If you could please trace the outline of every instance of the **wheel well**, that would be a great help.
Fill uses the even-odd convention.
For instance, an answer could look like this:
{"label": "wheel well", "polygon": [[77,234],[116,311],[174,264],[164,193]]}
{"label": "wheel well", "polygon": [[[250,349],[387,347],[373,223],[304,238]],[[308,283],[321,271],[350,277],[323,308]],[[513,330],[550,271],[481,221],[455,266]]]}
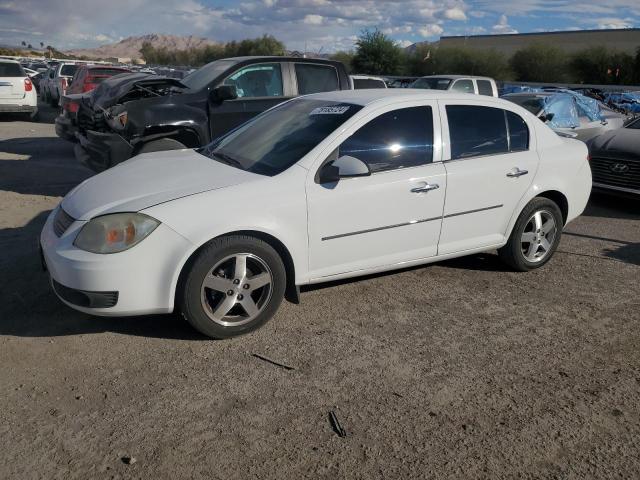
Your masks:
{"label": "wheel well", "polygon": [[568,201],[565,195],[558,191],[552,190],[541,193],[537,196],[547,198],[557,204],[561,211],[563,219],[563,225],[566,224],[568,216]]}
{"label": "wheel well", "polygon": [[192,130],[183,128],[177,131],[169,131],[163,132],[162,130],[152,129],[145,132],[145,137],[152,137],[147,140],[142,142],[137,146],[136,151],[139,151],[144,145],[158,140],[167,139],[171,139],[180,142],[188,148],[195,148],[201,146],[198,134]]}
{"label": "wheel well", "polygon": [[[227,233],[214,238],[225,237],[235,235],[245,235],[257,238],[269,244],[279,254],[283,261],[285,267],[286,277],[286,283],[285,298],[292,303],[299,303],[299,292],[295,282],[295,267],[290,253],[283,243],[273,236],[263,232],[248,230],[241,230]],[[179,294],[186,279],[186,275],[191,265],[199,253],[210,242],[206,242],[192,253],[183,266],[179,276],[174,295],[174,305],[179,307]]]}

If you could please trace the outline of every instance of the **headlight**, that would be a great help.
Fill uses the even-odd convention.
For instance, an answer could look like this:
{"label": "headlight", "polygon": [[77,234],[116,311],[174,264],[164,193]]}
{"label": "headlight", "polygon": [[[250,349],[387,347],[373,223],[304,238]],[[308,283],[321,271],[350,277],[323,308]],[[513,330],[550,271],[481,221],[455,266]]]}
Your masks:
{"label": "headlight", "polygon": [[116,253],[129,249],[144,239],[161,223],[155,219],[141,213],[119,213],[96,217],[84,225],[74,242],[76,247],[89,252],[103,254]]}
{"label": "headlight", "polygon": [[112,113],[111,111],[107,111],[103,114],[108,125],[113,129],[117,131],[123,130],[126,126],[128,120],[128,116],[127,111],[125,111],[118,113]]}

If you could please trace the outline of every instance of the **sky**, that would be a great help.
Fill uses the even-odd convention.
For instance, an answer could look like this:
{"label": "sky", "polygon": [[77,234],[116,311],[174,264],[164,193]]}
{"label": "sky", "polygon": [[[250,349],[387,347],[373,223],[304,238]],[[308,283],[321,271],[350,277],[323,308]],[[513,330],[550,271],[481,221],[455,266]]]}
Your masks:
{"label": "sky", "polygon": [[379,28],[403,46],[422,41],[433,41],[444,35],[464,35],[516,33],[565,30],[640,27],[640,0],[609,0],[590,5],[582,0],[262,0],[0,0],[0,44],[18,45],[23,41],[36,45],[43,43],[61,49],[81,48],[116,42],[126,37],[154,33],[200,36],[220,41],[236,40],[270,34],[283,41],[288,49],[319,53],[352,49],[357,35],[365,28]]}

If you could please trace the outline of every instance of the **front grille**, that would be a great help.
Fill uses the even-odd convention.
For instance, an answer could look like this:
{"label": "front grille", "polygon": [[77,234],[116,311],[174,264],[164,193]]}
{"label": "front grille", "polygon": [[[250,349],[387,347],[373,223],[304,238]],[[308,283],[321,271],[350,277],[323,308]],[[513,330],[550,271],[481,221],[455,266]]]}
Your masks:
{"label": "front grille", "polygon": [[52,285],[57,295],[63,300],[74,305],[87,308],[110,308],[116,305],[118,301],[119,294],[117,291],[105,292],[94,292],[75,289],[65,286],[53,279],[52,280]]}
{"label": "front grille", "polygon": [[53,225],[53,230],[57,237],[62,236],[75,220],[74,218],[68,215],[60,206],[54,218]]}
{"label": "front grille", "polygon": [[623,188],[640,190],[640,161],[636,160],[595,157],[591,159],[590,166],[591,164],[592,175],[594,183],[598,183]]}

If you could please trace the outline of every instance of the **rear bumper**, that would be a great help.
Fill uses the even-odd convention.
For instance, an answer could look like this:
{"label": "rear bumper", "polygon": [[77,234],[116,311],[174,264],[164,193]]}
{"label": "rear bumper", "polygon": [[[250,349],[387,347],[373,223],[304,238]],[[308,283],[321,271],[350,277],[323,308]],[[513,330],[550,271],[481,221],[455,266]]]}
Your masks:
{"label": "rear bumper", "polygon": [[78,128],[71,119],[63,115],[59,115],[55,120],[55,130],[57,135],[61,138],[68,141],[76,142],[78,141],[76,135]]}
{"label": "rear bumper", "polygon": [[79,161],[95,171],[102,171],[130,158],[133,153],[133,146],[118,134],[112,133],[105,133],[88,130],[85,135],[77,134],[79,144],[75,146],[74,151],[76,157]]}
{"label": "rear bumper", "polygon": [[0,113],[29,113],[33,114],[37,112],[37,106],[31,105],[7,104],[0,100]]}

